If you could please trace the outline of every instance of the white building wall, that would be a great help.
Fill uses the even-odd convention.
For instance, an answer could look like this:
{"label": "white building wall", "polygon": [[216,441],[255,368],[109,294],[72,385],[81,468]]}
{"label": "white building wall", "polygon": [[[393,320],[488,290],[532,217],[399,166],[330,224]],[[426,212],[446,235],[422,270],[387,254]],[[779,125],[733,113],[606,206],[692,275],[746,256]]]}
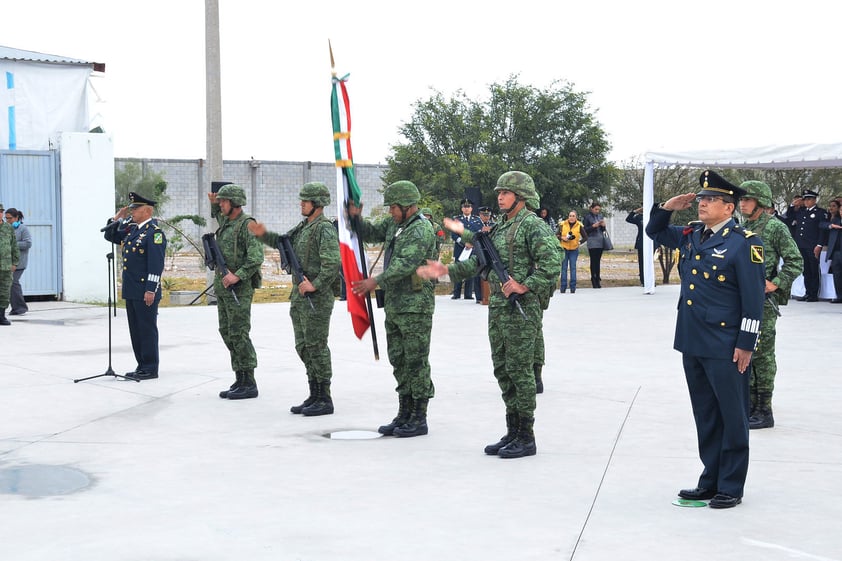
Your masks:
{"label": "white building wall", "polygon": [[[112,251],[112,246],[104,238],[100,230],[105,224],[105,219],[114,215],[114,163],[112,138],[107,134],[83,133],[59,133],[59,146],[61,177],[61,199],[60,204],[63,229],[62,242],[64,300],[80,302],[107,302],[109,290],[108,272],[106,255]],[[114,251],[117,264],[117,275],[121,274],[119,246]]]}

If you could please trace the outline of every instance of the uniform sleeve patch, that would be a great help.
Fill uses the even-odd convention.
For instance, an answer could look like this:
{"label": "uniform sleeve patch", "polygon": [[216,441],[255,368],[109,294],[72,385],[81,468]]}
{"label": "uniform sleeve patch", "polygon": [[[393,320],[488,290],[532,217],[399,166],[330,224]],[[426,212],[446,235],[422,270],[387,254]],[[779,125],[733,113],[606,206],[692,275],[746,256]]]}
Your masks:
{"label": "uniform sleeve patch", "polygon": [[159,245],[163,243],[163,234],[160,232],[155,232],[153,236],[153,243]]}
{"label": "uniform sleeve patch", "polygon": [[752,262],[761,264],[764,263],[764,255],[763,250],[764,250],[763,246],[752,245],[750,246],[751,260]]}

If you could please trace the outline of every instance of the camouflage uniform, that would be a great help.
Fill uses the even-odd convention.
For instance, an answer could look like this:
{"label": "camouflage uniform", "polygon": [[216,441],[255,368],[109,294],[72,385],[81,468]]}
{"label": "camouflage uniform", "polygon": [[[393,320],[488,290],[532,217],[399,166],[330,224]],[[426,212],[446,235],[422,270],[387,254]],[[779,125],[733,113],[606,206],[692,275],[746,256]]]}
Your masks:
{"label": "camouflage uniform", "polygon": [[[432,224],[422,216],[420,209],[407,216],[398,225],[390,216],[375,222],[354,218],[355,230],[364,242],[385,242],[384,271],[375,279],[384,293],[385,326],[389,359],[397,385],[396,390],[399,396],[399,413],[391,424],[380,427],[380,433],[401,436],[413,436],[426,433],[426,409],[428,400],[434,396],[434,385],[431,379],[429,358],[432,317],[435,305],[434,286],[430,280],[421,279],[415,272],[417,268],[436,256],[435,239]],[[389,186],[384,193],[385,205],[396,204],[406,209],[417,203],[420,196],[416,187],[409,181],[399,181]],[[423,433],[413,429],[420,427],[423,420]]]}
{"label": "camouflage uniform", "polygon": [[10,305],[10,297],[13,278],[12,266],[18,266],[20,255],[14,228],[9,224],[0,220],[0,325],[8,325],[9,323],[5,316],[5,309]]}
{"label": "camouflage uniform", "polygon": [[[503,294],[499,277],[492,269],[487,272],[490,289],[488,326],[494,373],[500,387],[505,405],[508,433],[497,443],[486,447],[486,453],[503,457],[518,457],[535,454],[533,427],[536,404],[536,382],[533,369],[536,342],[541,334],[543,310],[560,271],[560,258],[557,240],[545,222],[527,208],[523,208],[513,217],[503,216],[491,233],[491,240],[513,279],[529,288],[528,292],[520,296],[519,301],[526,316],[525,319]],[[526,200],[537,197],[531,177],[521,172],[508,172],[498,179],[496,190],[507,190]],[[453,263],[447,267],[452,281],[471,277],[479,273],[480,266],[476,256],[472,255],[467,261]],[[462,237],[469,243],[473,242],[473,236],[466,231]]]}
{"label": "camouflage uniform", "polygon": [[[293,325],[296,352],[304,364],[310,389],[310,396],[299,406],[293,406],[290,412],[313,416],[333,413],[333,406],[330,394],[332,375],[331,353],[328,344],[330,320],[338,290],[340,255],[337,230],[332,222],[322,214],[313,220],[305,219],[288,232],[294,250],[305,276],[316,290],[303,297],[299,292],[297,279],[293,276],[293,286],[290,296],[290,316]],[[331,203],[329,191],[323,183],[308,183],[302,187],[299,198],[313,202],[315,206],[323,208]],[[261,239],[268,246],[277,247],[279,235],[268,231]]]}
{"label": "camouflage uniform", "polygon": [[431,223],[435,236],[435,240],[436,260],[440,254],[440,250],[441,246],[445,240],[445,234],[441,225],[434,221],[432,217],[432,211],[428,208],[421,208],[420,213]]}
{"label": "camouflage uniform", "polygon": [[[233,220],[222,214],[218,203],[213,203],[210,214],[217,220],[219,227],[216,233],[217,243],[224,258],[228,269],[242,280],[234,287],[239,303],[235,302],[230,290],[224,287],[218,269],[214,281],[214,292],[218,301],[217,308],[220,334],[230,353],[232,370],[238,375],[235,385],[256,387],[253,370],[257,367],[257,356],[250,338],[251,318],[250,310],[255,288],[260,286],[260,270],[264,256],[262,245],[249,231],[246,222],[254,219],[243,212]],[[244,192],[240,186],[230,184],[222,187],[217,195],[217,199],[227,199],[240,207],[246,203]],[[221,397],[234,397],[229,394]]]}
{"label": "camouflage uniform", "polygon": [[[752,357],[750,383],[751,410],[750,417],[750,428],[764,428],[773,426],[771,402],[777,368],[775,354],[776,324],[778,316],[772,302],[781,307],[789,302],[793,281],[801,274],[803,262],[801,254],[786,224],[772,215],[762,212],[757,220],[745,220],[744,227],[758,235],[763,240],[766,278],[779,288],[768,295],[765,301],[758,345]],[[768,208],[772,206],[771,191],[765,183],[757,181],[746,181],[739,186],[747,191],[746,198],[756,199],[759,207]],[[782,259],[784,264],[779,268]]]}

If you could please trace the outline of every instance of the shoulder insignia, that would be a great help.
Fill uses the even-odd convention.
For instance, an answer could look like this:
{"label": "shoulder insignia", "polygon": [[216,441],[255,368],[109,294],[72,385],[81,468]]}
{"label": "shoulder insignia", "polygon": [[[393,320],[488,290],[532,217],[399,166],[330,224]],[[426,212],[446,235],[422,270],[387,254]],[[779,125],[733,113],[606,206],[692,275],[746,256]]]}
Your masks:
{"label": "shoulder insignia", "polygon": [[764,250],[763,246],[759,245],[751,245],[750,248],[751,261],[755,263],[764,264]]}
{"label": "shoulder insignia", "polygon": [[163,243],[163,233],[159,231],[155,231],[153,235],[153,243],[159,245]]}

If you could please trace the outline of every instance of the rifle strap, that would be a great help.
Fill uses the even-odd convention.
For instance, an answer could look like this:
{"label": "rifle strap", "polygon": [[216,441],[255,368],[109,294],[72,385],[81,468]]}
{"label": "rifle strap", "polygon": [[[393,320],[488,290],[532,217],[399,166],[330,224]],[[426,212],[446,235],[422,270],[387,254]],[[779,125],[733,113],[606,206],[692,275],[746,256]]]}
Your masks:
{"label": "rifle strap", "polygon": [[509,261],[508,270],[510,277],[514,268],[514,243],[516,234],[523,221],[530,215],[538,216],[530,211],[526,211],[515,218],[515,221],[506,234],[506,241],[508,253],[508,263]]}

